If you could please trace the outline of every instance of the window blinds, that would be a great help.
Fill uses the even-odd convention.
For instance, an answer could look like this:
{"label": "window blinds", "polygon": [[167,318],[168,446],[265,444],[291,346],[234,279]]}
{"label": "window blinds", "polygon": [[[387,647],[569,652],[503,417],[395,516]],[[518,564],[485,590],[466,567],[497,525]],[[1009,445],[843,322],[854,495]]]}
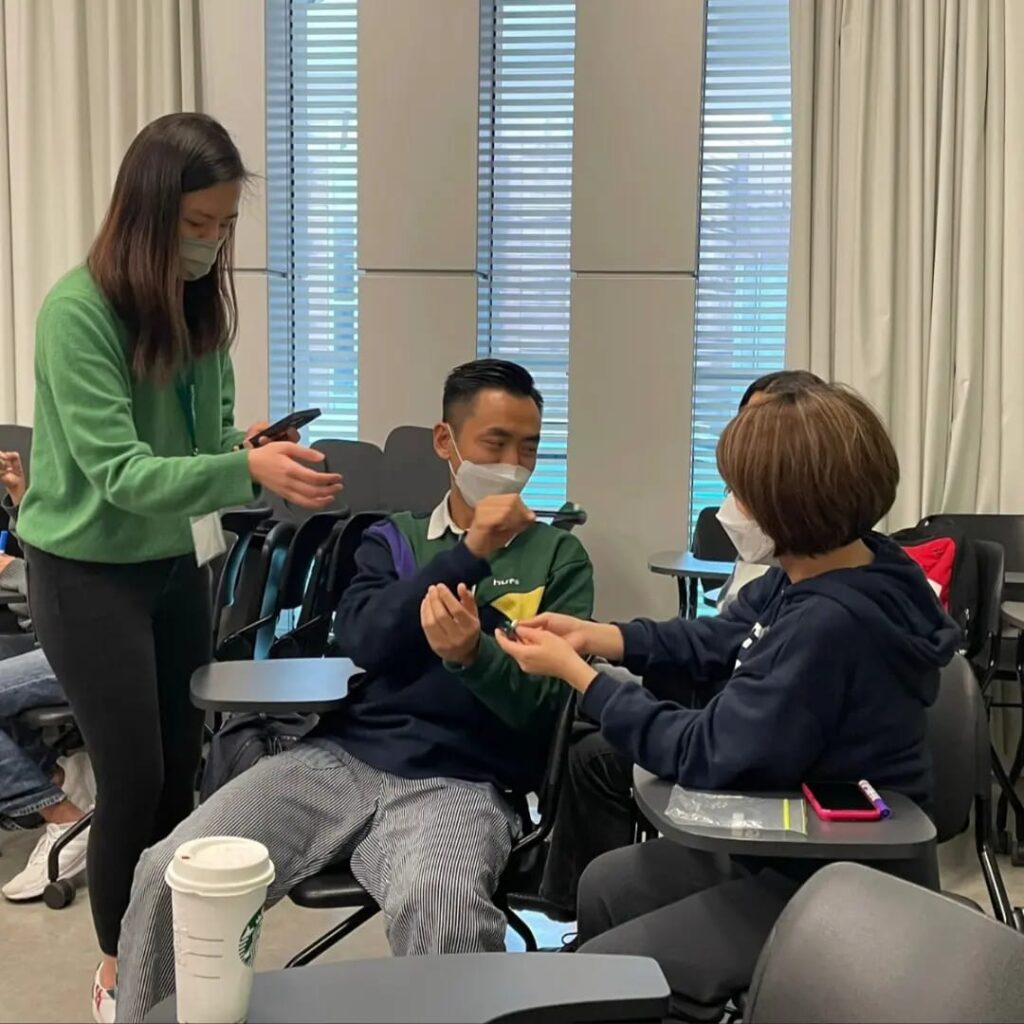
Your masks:
{"label": "window blinds", "polygon": [[481,357],[491,356],[516,361],[531,371],[545,400],[544,429],[539,461],[526,498],[535,507],[556,507],[565,500],[568,417],[568,370],[570,318],[570,233],[571,225],[575,4],[550,0],[483,0],[481,7],[481,44],[478,231],[478,352]]}
{"label": "window blinds", "polygon": [[309,427],[310,439],[358,437],[356,224],[357,220],[357,108],[356,104],[357,0],[269,0],[267,11],[267,141],[270,370],[270,402],[272,419],[298,408],[321,407],[324,415]]}
{"label": "window blinds", "polygon": [[784,367],[791,175],[791,124],[789,34],[789,0],[707,0],[697,297],[695,334],[690,532],[702,507],[721,504],[724,489],[716,469],[715,448],[724,425],[733,417],[745,389],[756,376]]}

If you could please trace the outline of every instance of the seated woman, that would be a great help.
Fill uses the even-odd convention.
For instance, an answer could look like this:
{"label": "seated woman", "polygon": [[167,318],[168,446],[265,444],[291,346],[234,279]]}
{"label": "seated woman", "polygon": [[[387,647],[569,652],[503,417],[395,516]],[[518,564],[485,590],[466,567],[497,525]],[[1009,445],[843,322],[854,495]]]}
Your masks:
{"label": "seated woman", "polygon": [[[582,718],[577,721],[568,756],[564,798],[560,801],[546,859],[540,893],[543,898],[567,920],[575,919],[578,883],[584,869],[601,854],[633,843],[637,814],[632,794],[632,763],[594,725]],[[748,545],[737,560],[732,575],[719,591],[718,612],[723,613],[747,584],[763,576],[775,562],[773,543]],[[739,411],[767,400],[772,395],[792,394],[825,385],[824,381],[809,371],[793,370],[769,373],[752,382],[740,400]],[[649,673],[642,681],[655,695],[668,697],[692,706],[700,694],[683,694],[672,670]],[[742,524],[745,519],[735,508],[735,498],[729,497],[717,515],[727,533],[732,533],[734,520]]]}
{"label": "seated woman", "polygon": [[[777,395],[745,409],[726,427],[718,447],[719,470],[747,521],[735,538],[741,555],[770,538],[780,566],[745,588],[721,617],[660,623],[638,620],[619,627],[546,614],[519,627],[519,642],[498,641],[526,672],[560,676],[583,694],[582,709],[623,754],[659,776],[697,789],[794,790],[805,780],[870,780],[877,787],[902,792],[927,810],[932,798],[932,773],[926,743],[926,709],[936,698],[940,668],[952,658],[960,631],[944,613],[919,568],[893,542],[871,530],[892,506],[900,474],[894,448],[877,416],[862,399],[840,386]],[[653,956],[661,965],[673,991],[672,1015],[679,1019],[717,1020],[726,1000],[748,987],[760,949],[786,903],[812,868],[799,861],[718,858],[659,840],[606,853],[583,873],[577,903],[582,951]],[[674,667],[682,684],[701,684],[716,692],[703,709],[693,710],[593,671],[580,653],[622,662],[638,675]]]}
{"label": "seated woman", "polygon": [[[87,755],[81,751],[63,759],[43,743],[41,737],[19,725],[18,715],[29,708],[66,703],[66,698],[42,651],[33,647],[33,637],[27,632],[15,638],[0,637],[0,828],[13,830],[45,827],[24,868],[0,888],[5,899],[18,902],[41,897],[48,881],[47,864],[49,853],[61,836],[93,806],[95,786]],[[0,486],[6,491],[2,504],[13,524],[25,487],[25,475],[17,453],[0,451]],[[28,631],[24,562],[0,555],[0,589],[8,585],[26,599],[24,612],[18,612],[19,626]],[[61,877],[70,878],[84,871],[88,831],[72,839],[60,853]]]}

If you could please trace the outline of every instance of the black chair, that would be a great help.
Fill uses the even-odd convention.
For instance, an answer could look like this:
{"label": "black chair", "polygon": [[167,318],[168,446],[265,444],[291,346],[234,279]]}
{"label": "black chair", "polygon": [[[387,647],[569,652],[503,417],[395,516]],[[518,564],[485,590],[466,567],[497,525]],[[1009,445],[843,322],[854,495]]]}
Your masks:
{"label": "black chair", "polygon": [[822,869],[799,890],[780,917],[761,954],[746,1004],[745,1019],[753,1024],[809,1024],[928,1021],[943,1024],[1020,1021],[1024,998],[1024,937],[923,888],[856,864],[835,864]]}
{"label": "black chair", "polygon": [[[381,510],[383,506],[381,492],[384,469],[384,453],[379,446],[370,442],[329,439],[316,441],[312,448],[325,454],[325,465],[326,471],[340,473],[344,479],[343,490],[336,499],[339,506],[343,504],[352,514]],[[431,451],[431,458],[436,458]]]}
{"label": "black chair", "polygon": [[[735,562],[738,556],[737,550],[716,517],[720,506],[711,506],[703,508],[698,515],[691,542],[690,550],[694,557],[707,561],[728,562]],[[684,617],[691,618],[696,616],[698,605],[698,578],[690,577],[680,581],[681,601]],[[705,593],[721,585],[721,579],[701,579],[699,581],[701,590]]]}
{"label": "black chair", "polygon": [[318,547],[310,569],[295,628],[274,640],[270,653],[271,658],[317,658],[337,654],[331,638],[335,613],[342,593],[355,574],[355,553],[366,529],[386,516],[381,512],[361,512],[351,517],[337,520],[328,535]]}
{"label": "black chair", "polygon": [[[576,701],[574,692],[566,702],[554,731],[546,773],[538,795],[536,823],[529,815],[524,794],[514,797],[524,824],[524,833],[514,845],[494,898],[495,904],[501,909],[513,930],[522,937],[528,951],[537,951],[536,940],[526,923],[519,917],[516,908],[533,909],[542,873],[546,839],[550,833],[557,807],[568,751],[568,744],[575,714]],[[377,914],[380,908],[344,864],[337,864],[298,884],[289,895],[297,905],[312,909],[352,909],[351,915],[293,957],[286,966],[290,968],[309,964]]]}
{"label": "black chair", "polygon": [[[998,641],[1009,638],[991,605],[995,597],[996,584],[991,577],[991,555],[981,555],[979,565],[979,579],[983,592],[983,605],[988,602],[988,610],[981,612],[986,618],[986,630],[995,638],[988,648],[988,660],[980,677],[985,688],[989,709],[1012,709],[1024,715],[1024,633],[1016,637],[1015,656],[1011,655],[1012,645]],[[992,745],[993,769],[1001,790],[996,810],[996,837],[1000,851],[1009,853],[1015,866],[1024,865],[1024,806],[1015,790],[1024,770],[1024,729],[1021,729],[1008,771]],[[920,525],[929,525],[934,519],[946,519],[956,523],[973,541],[999,545],[1003,551],[1005,572],[1024,572],[1024,515],[994,514],[947,514],[927,516]],[[989,691],[993,679],[1016,679],[1020,686],[1020,699],[1016,701],[995,700]],[[999,600],[1024,600],[1024,585],[1003,583],[1001,587]],[[1008,811],[1013,806],[1016,827],[1012,837],[1007,829]],[[984,649],[971,657],[975,663],[986,654]]]}
{"label": "black chair", "polygon": [[216,619],[215,659],[219,661],[262,660],[268,656],[277,623],[280,593],[290,544],[298,529],[294,522],[276,522],[265,520],[237,542],[238,555],[228,560],[232,575],[218,588],[219,614]]}
{"label": "black chair", "polygon": [[[32,436],[31,428],[18,425],[0,424],[0,451],[13,451],[19,453],[27,480],[30,472],[30,460]],[[20,549],[15,538],[10,538],[7,553],[16,555],[20,553]],[[0,529],[7,529],[9,525],[9,518],[5,512],[0,509]]]}
{"label": "black chair", "polygon": [[[1006,891],[996,858],[992,840],[990,739],[985,703],[971,667],[963,656],[958,655],[942,670],[938,697],[927,713],[927,740],[933,766],[935,800],[933,809],[938,844],[945,842],[967,830],[973,809],[976,852],[996,919],[1014,927],[1015,913]],[[979,909],[964,898],[954,897]]]}
{"label": "black chair", "polygon": [[390,512],[410,511],[416,514],[429,514],[439,503],[450,488],[450,474],[448,464],[438,458],[433,447],[433,431],[427,427],[401,426],[391,431],[384,446],[380,495],[383,509]]}

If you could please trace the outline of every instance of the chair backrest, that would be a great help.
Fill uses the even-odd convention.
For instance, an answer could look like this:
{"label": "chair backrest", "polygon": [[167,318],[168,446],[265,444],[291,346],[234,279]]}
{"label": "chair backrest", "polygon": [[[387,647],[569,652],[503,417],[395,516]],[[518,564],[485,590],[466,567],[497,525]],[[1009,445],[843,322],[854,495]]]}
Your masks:
{"label": "chair backrest", "polygon": [[327,621],[325,629],[329,630],[331,622],[342,595],[356,574],[355,555],[365,531],[374,524],[386,518],[386,514],[382,512],[364,512],[352,516],[344,525],[335,542],[328,572],[325,600]]}
{"label": "chair backrest", "polygon": [[311,569],[319,548],[345,516],[339,512],[320,512],[309,517],[298,527],[289,543],[277,595],[277,610],[281,611],[298,608],[303,602],[307,589]]}
{"label": "chair backrest", "polygon": [[32,437],[32,428],[13,424],[0,424],[0,451],[13,451],[19,454],[27,475],[29,471]]}
{"label": "chair backrest", "polygon": [[710,561],[731,562],[736,560],[738,556],[736,549],[717,518],[718,506],[712,506],[701,509],[695,526],[691,544],[691,552],[697,558]]}
{"label": "chair backrest", "polygon": [[268,654],[274,637],[280,590],[289,547],[297,528],[294,523],[276,522],[265,533],[260,527],[250,535],[244,549],[233,592],[226,591],[221,612],[215,656],[220,660],[264,659]]}
{"label": "chair backrest", "polygon": [[979,671],[982,682],[987,683],[997,667],[1002,624],[1001,607],[1003,600],[1005,565],[1005,555],[1001,545],[993,541],[977,540],[974,544],[977,556],[979,595],[978,613],[972,648],[966,654]]}
{"label": "chair backrest", "polygon": [[[1004,550],[1006,571],[1024,572],[1024,514],[957,514],[943,513],[940,517],[956,521],[969,537],[975,540],[984,540],[999,544]],[[1010,588],[1012,599],[1024,598],[1024,588],[1019,586]],[[938,516],[927,516],[922,522],[927,524],[930,520]]]}
{"label": "chair backrest", "polygon": [[[30,459],[32,436],[31,428],[18,425],[0,424],[0,451],[13,451],[19,453],[27,480],[30,475]],[[6,528],[8,524],[8,518],[5,512],[0,512],[0,528]],[[8,553],[17,553],[18,550],[13,544]]]}
{"label": "chair backrest", "polygon": [[343,491],[335,498],[338,506],[344,505],[352,514],[383,509],[381,491],[384,466],[384,453],[378,445],[369,442],[333,439],[324,439],[314,443],[312,448],[325,454],[325,469],[330,472],[339,473],[344,477]]}
{"label": "chair backrest", "polygon": [[744,1018],[752,1024],[787,1024],[928,1021],[944,1024],[955,1022],[1009,1022],[1019,1020],[1024,1002],[1024,935],[948,898],[892,876],[849,862],[823,867],[799,890],[782,914],[761,953],[747,1000]]}
{"label": "chair backrest", "polygon": [[934,785],[934,816],[938,842],[943,843],[967,829],[973,800],[989,785],[990,772],[988,726],[984,703],[977,680],[967,660],[962,655],[956,655],[941,673],[938,697],[927,713],[927,740],[932,762]]}
{"label": "chair backrest", "polygon": [[450,488],[449,466],[438,457],[433,448],[433,431],[428,427],[400,426],[394,429],[388,437],[384,446],[381,497],[383,510],[394,512],[409,511],[419,514],[427,514],[435,508]]}

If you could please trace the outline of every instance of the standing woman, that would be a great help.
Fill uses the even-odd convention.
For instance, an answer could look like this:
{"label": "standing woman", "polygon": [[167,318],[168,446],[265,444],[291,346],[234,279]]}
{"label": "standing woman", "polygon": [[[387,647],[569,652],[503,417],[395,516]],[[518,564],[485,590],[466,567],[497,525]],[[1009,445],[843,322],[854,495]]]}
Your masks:
{"label": "standing woman", "polygon": [[340,478],[300,465],[322,461],[320,454],[286,442],[252,446],[264,423],[243,432],[233,426],[234,383],[228,349],[237,328],[232,258],[234,226],[246,174],[239,152],[224,128],[207,116],[187,113],[164,116],[140,131],[123,160],[106,217],[85,263],[54,285],[37,318],[36,393],[31,483],[18,521],[26,548],[37,636],[71,703],[95,769],[98,792],[88,851],[89,896],[103,959],[94,983],[93,1012],[96,1021],[113,1020],[118,934],[139,855],[191,812],[203,721],[189,701],[190,676],[210,658],[212,624],[208,572],[199,564],[218,552],[217,510],[251,501],[259,484],[308,509],[326,507],[340,488]]}

